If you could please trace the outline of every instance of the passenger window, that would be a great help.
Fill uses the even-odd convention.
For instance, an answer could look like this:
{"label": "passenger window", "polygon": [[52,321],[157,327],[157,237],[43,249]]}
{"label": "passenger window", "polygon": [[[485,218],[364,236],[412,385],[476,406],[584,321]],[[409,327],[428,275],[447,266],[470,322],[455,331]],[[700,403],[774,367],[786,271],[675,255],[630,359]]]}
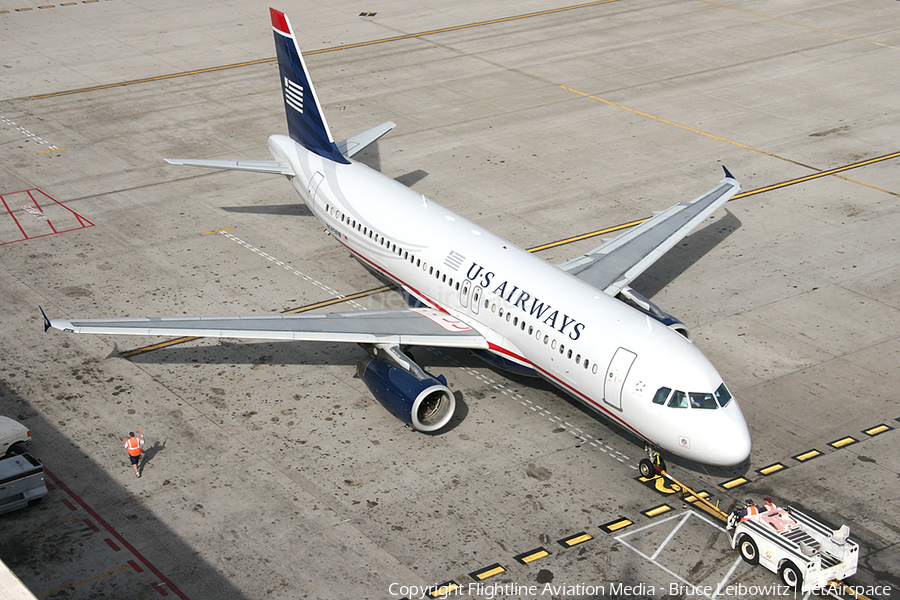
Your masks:
{"label": "passenger window", "polygon": [[579,354],[577,354],[575,360],[575,364],[580,363],[581,359],[581,355]]}
{"label": "passenger window", "polygon": [[659,388],[654,396],[653,400],[653,404],[664,405],[672,389],[665,387]]}
{"label": "passenger window", "polygon": [[724,383],[719,386],[714,394],[718,402],[719,406],[724,407],[728,404],[732,397],[731,393],[729,392]]}
{"label": "passenger window", "polygon": [[595,362],[594,366],[593,364],[592,373],[596,375],[598,371],[598,366]]}
{"label": "passenger window", "polygon": [[691,408],[706,409],[714,409],[718,408],[715,400],[713,394],[705,393],[689,393]]}
{"label": "passenger window", "polygon": [[685,393],[681,391],[676,390],[673,394],[671,398],[668,403],[668,407],[681,408],[687,408],[687,398]]}

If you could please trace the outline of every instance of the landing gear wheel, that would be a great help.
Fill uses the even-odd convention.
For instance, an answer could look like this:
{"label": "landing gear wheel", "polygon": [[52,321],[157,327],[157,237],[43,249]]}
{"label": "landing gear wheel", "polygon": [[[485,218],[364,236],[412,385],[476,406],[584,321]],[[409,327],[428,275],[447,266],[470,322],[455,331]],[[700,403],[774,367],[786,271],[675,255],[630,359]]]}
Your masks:
{"label": "landing gear wheel", "polygon": [[642,459],[639,463],[639,470],[642,477],[647,478],[653,478],[656,474],[655,469],[652,462],[648,459]]}
{"label": "landing gear wheel", "polygon": [[791,561],[785,561],[779,569],[779,575],[783,583],[788,587],[795,591],[799,591],[802,586],[802,576],[798,568]]}
{"label": "landing gear wheel", "polygon": [[748,563],[752,565],[758,564],[759,560],[759,555],[757,545],[751,537],[747,535],[742,535],[739,541],[738,546],[741,557]]}

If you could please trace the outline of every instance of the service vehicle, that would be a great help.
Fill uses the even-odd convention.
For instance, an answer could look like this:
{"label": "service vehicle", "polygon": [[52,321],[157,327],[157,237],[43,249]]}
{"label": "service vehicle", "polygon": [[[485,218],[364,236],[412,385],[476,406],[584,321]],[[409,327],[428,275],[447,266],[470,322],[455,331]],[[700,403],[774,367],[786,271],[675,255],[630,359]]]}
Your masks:
{"label": "service vehicle", "polygon": [[28,453],[25,453],[6,457],[0,461],[0,514],[10,512],[24,507],[37,505],[48,492],[45,482],[45,476],[43,467],[39,460]]}
{"label": "service vehicle", "polygon": [[855,574],[857,570],[859,554],[859,545],[849,539],[849,527],[845,525],[835,530],[792,507],[781,508],[767,503],[768,510],[744,517],[741,510],[732,511],[728,521],[731,548],[737,548],[744,561],[753,564],[758,564],[778,574],[782,582],[792,589],[803,593],[830,586]]}
{"label": "service vehicle", "polygon": [[21,453],[25,451],[25,445],[31,441],[31,432],[26,426],[8,417],[0,416],[0,456],[16,454]]}

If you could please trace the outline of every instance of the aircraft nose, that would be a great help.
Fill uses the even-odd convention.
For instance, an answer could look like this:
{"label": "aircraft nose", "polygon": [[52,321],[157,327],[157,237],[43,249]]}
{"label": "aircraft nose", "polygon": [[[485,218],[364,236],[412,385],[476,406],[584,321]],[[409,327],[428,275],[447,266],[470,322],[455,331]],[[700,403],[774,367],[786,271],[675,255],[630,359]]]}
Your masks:
{"label": "aircraft nose", "polygon": [[748,427],[736,399],[720,413],[727,419],[719,431],[717,447],[718,447],[718,464],[724,466],[733,466],[746,460],[749,456],[752,444]]}

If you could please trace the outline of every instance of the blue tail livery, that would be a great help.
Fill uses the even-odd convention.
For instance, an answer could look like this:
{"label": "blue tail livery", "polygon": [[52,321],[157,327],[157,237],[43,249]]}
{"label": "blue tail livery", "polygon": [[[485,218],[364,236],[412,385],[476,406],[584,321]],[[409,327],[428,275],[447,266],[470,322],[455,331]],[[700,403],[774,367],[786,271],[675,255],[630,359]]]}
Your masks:
{"label": "blue tail livery", "polygon": [[349,162],[339,150],[332,137],[322,111],[287,17],[284,13],[270,8],[286,114],[290,138],[312,152],[337,163],[348,164]]}

